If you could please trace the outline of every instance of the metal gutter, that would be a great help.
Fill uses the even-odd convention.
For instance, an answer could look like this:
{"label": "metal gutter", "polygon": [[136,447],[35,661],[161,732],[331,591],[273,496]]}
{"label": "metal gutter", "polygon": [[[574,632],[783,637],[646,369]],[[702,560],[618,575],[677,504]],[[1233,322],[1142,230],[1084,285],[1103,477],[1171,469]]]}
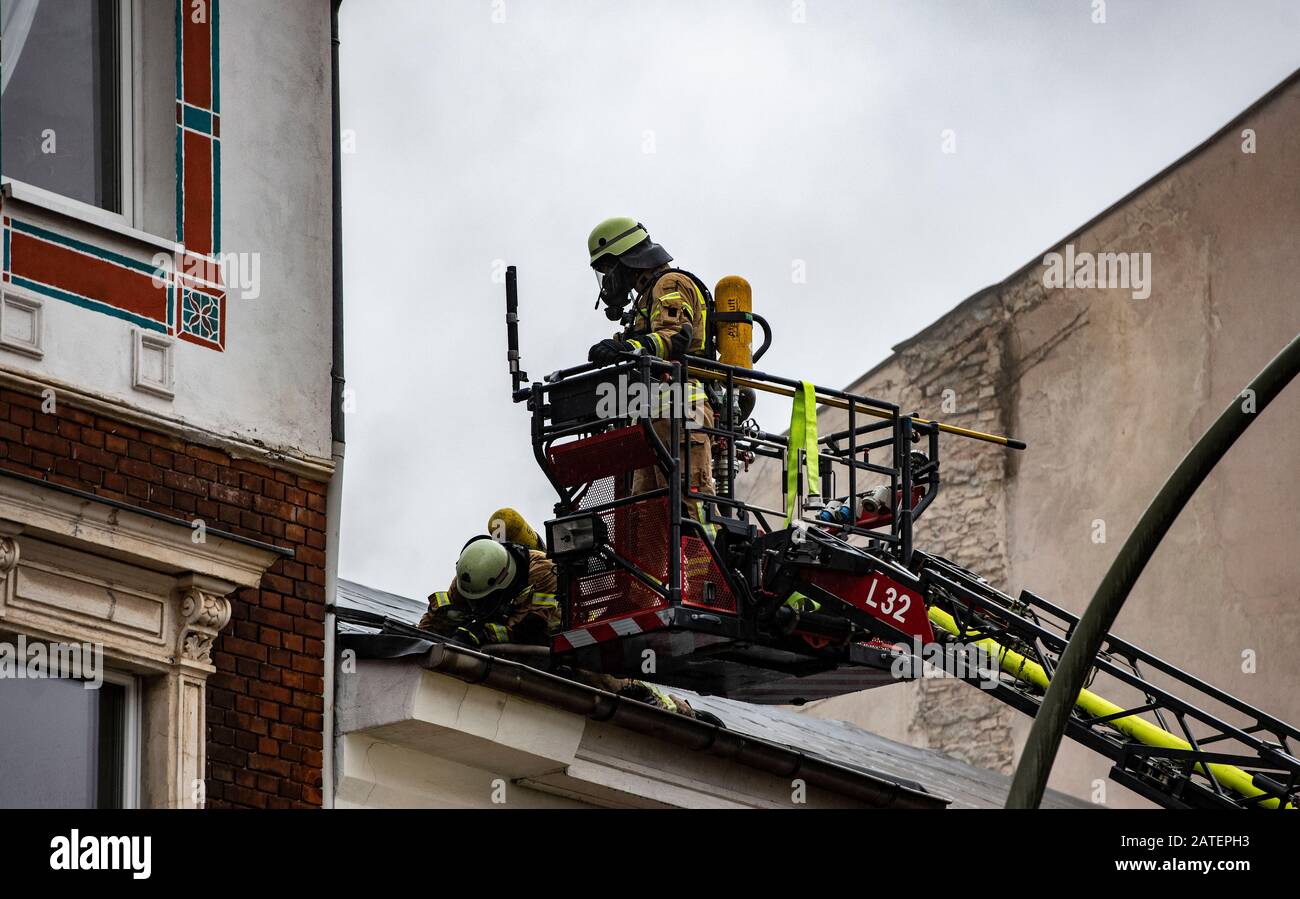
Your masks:
{"label": "metal gutter", "polygon": [[440,643],[433,645],[422,664],[428,670],[540,702],[595,720],[609,723],[689,749],[723,758],[783,778],[802,779],[810,786],[823,788],[881,809],[941,809],[949,805],[949,800],[783,746],[679,715],[561,678],[519,663]]}

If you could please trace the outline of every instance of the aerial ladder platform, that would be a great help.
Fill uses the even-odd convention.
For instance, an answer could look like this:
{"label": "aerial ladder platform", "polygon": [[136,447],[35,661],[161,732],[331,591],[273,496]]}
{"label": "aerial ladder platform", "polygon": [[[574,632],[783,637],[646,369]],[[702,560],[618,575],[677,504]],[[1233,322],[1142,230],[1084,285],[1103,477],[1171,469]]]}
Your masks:
{"label": "aerial ladder platform", "polygon": [[[918,417],[885,400],[776,376],[752,368],[771,342],[766,322],[746,312],[721,316],[725,322],[758,323],[767,337],[748,365],[731,365],[703,355],[670,360],[637,353],[609,366],[579,365],[530,382],[520,364],[516,270],[506,275],[507,328],[514,401],[530,409],[533,455],[558,496],[554,518],[546,523],[546,548],[556,563],[564,624],[552,634],[551,662],[759,703],[797,704],[922,677],[937,670],[961,679],[1024,714],[1034,717],[1078,617],[1027,590],[1013,598],[970,570],[913,546],[913,528],[941,490],[941,436],[977,440],[1021,451],[1023,442]],[[1293,808],[1300,802],[1300,731],[1113,634],[1094,661],[1089,686],[1077,697],[1066,735],[1112,761],[1111,778],[1161,806],[1172,808]],[[737,478],[760,458],[781,464],[782,508],[765,507],[737,495]],[[683,441],[691,431],[708,434],[713,448],[714,493],[694,492]],[[795,408],[789,433],[764,432],[750,415],[756,391],[790,397]],[[706,389],[715,411],[713,427],[696,428],[681,403],[660,404],[657,399],[689,396],[691,382]],[[819,436],[816,408],[841,409],[847,427]],[[665,487],[632,493],[633,473],[658,467]],[[631,394],[656,399],[647,406],[608,401]]]}

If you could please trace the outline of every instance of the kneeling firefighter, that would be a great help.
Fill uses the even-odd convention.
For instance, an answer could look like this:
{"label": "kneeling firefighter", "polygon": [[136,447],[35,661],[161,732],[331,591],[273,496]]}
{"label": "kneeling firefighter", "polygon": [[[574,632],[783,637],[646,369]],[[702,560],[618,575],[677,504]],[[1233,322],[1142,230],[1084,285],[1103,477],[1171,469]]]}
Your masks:
{"label": "kneeling firefighter", "polygon": [[[598,304],[604,304],[607,318],[624,326],[624,330],[614,337],[599,341],[589,350],[589,361],[604,365],[619,361],[621,354],[637,349],[667,360],[709,352],[709,309],[712,304],[708,288],[695,274],[670,266],[673,257],[661,246],[652,241],[646,229],[633,218],[608,218],[591,232],[588,242],[590,262],[601,286]],[[684,451],[689,443],[690,488],[700,493],[714,494],[710,435],[693,429],[714,425],[714,412],[699,381],[691,379],[684,390],[685,418],[691,424],[682,436]],[[656,465],[634,473],[632,489],[633,494],[667,486],[664,476]],[[670,408],[664,408],[651,425],[667,446],[671,435]],[[695,502],[691,512],[704,524],[703,509]]]}
{"label": "kneeling firefighter", "polygon": [[[463,548],[457,562],[455,579],[448,590],[432,594],[418,627],[449,637],[474,648],[492,644],[515,643],[549,646],[549,631],[560,624],[561,616],[555,595],[557,581],[554,564],[543,551],[517,543],[502,543],[486,534],[472,538]],[[555,672],[576,681],[690,717],[697,717],[688,702],[650,683],[577,669],[563,669]],[[501,519],[501,512],[494,514],[492,521]]]}
{"label": "kneeling firefighter", "polygon": [[559,609],[555,598],[556,580],[553,564],[542,551],[528,548],[520,544],[499,542],[486,534],[473,538],[464,546],[457,561],[455,579],[448,590],[431,594],[427,611],[418,626],[455,639],[472,647],[501,643],[547,644],[550,628],[560,623]]}

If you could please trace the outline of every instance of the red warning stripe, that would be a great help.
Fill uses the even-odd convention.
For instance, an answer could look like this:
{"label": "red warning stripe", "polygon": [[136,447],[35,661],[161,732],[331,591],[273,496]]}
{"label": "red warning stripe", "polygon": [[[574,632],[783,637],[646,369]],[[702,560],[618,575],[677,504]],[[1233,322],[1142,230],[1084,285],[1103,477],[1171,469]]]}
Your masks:
{"label": "red warning stripe", "polygon": [[554,652],[565,652],[603,642],[664,628],[666,624],[667,611],[648,611],[599,622],[566,631],[554,636],[552,646]]}

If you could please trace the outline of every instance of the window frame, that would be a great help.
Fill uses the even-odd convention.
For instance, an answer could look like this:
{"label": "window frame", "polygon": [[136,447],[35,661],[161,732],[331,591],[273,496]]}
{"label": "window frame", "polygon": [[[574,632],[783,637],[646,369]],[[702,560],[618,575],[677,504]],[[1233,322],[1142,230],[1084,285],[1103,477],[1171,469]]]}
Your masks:
{"label": "window frame", "polygon": [[123,717],[123,760],[121,809],[138,809],[140,800],[141,749],[141,684],[138,676],[122,670],[105,668],[102,673],[103,681],[124,688]]}
{"label": "window frame", "polygon": [[143,117],[140,106],[142,97],[142,17],[136,13],[140,0],[118,0],[117,73],[120,199],[121,211],[115,212],[0,173],[0,188],[6,196],[76,219],[117,230],[135,230],[142,199],[141,161],[136,152],[142,141]]}

